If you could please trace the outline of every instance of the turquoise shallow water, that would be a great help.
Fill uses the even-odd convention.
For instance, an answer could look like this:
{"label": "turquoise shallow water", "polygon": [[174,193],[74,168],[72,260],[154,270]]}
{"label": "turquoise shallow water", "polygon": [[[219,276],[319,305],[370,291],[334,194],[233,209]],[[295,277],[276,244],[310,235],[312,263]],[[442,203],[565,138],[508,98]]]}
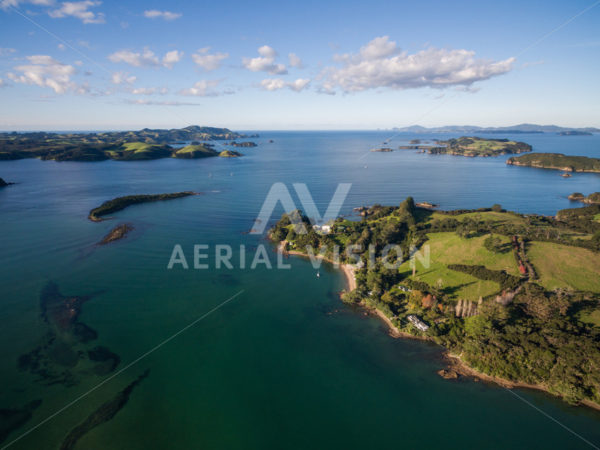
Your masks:
{"label": "turquoise shallow water", "polygon": [[[387,446],[431,448],[533,448],[585,448],[590,446],[502,388],[472,381],[448,382],[435,374],[442,365],[440,348],[426,343],[390,339],[380,321],[342,305],[336,295],[345,283],[340,273],[324,266],[318,279],[308,261],[291,257],[289,270],[246,269],[170,270],[166,268],[174,244],[181,244],[191,264],[193,244],[246,246],[251,256],[256,245],[266,244],[272,263],[276,257],[262,237],[247,234],[271,185],[276,182],[290,183],[305,182],[322,213],[339,182],[353,183],[341,213],[367,203],[397,204],[408,195],[439,204],[444,208],[473,208],[499,203],[511,210],[549,214],[574,205],[565,198],[573,191],[588,193],[600,190],[600,175],[582,173],[565,180],[557,172],[505,166],[505,157],[480,159],[424,155],[411,152],[367,153],[389,136],[374,132],[262,132],[256,149],[242,149],[246,156],[240,159],[162,160],[143,162],[60,163],[26,160],[0,163],[0,177],[19,184],[0,190],[0,324],[0,377],[2,389],[0,408],[19,407],[37,398],[43,401],[29,422],[9,436],[4,445],[107,378],[89,372],[78,374],[76,386],[42,385],[31,374],[17,370],[17,358],[38,345],[47,329],[40,316],[40,292],[48,281],[55,281],[64,295],[94,295],[83,307],[81,320],[99,333],[94,345],[104,345],[121,357],[120,369],[242,289],[241,295],[23,438],[12,448],[58,448],[71,429],[149,368],[151,374],[134,389],[127,405],[110,420],[87,433],[75,448],[349,448]],[[117,221],[90,223],[86,212],[107,199],[126,194],[172,192],[181,190],[201,191],[205,195],[132,207],[115,215],[119,221],[130,221],[137,228],[128,239],[100,249],[93,246]],[[600,412],[570,407],[543,393],[518,390],[519,395],[596,445],[600,445]],[[564,137],[545,135],[508,136],[531,143],[535,150],[600,156],[600,137]],[[401,135],[392,142],[396,146],[417,136]]]}

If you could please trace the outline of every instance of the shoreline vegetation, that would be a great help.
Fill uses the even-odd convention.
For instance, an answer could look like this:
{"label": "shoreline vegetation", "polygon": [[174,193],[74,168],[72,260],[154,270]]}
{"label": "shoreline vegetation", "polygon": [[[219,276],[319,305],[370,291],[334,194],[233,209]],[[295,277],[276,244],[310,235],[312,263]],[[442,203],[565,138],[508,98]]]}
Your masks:
{"label": "shoreline vegetation", "polygon": [[88,219],[94,222],[99,222],[107,219],[101,217],[116,212],[117,212],[135,204],[169,200],[195,195],[201,195],[200,193],[189,191],[182,192],[157,194],[152,194],[132,195],[120,197],[104,202],[100,206],[93,209],[89,212]]}
{"label": "shoreline vegetation", "polygon": [[[417,207],[410,196],[397,207],[376,205],[361,208],[361,221],[352,221],[342,217],[335,220],[329,233],[315,232],[308,218],[298,210],[286,215],[270,230],[270,238],[279,244],[279,251],[329,262],[342,269],[347,282],[347,289],[341,297],[344,302],[361,307],[380,318],[387,326],[392,337],[426,340],[444,346],[447,368],[437,372],[445,378],[471,377],[495,383],[507,388],[530,388],[544,391],[562,398],[569,403],[600,409],[600,325],[596,315],[600,310],[600,222],[594,219],[600,214],[600,204],[559,211],[556,218],[507,212],[499,206],[471,210],[437,211]],[[399,268],[387,269],[379,258],[370,264],[368,251],[358,252],[362,266],[351,264],[344,252],[349,246],[369,244],[379,249],[389,243],[431,254],[430,266],[419,269],[417,259],[403,262]],[[316,250],[310,256],[305,250],[309,246]],[[560,253],[559,259],[549,256]]]}
{"label": "shoreline vegetation", "polygon": [[509,165],[558,170],[565,172],[579,172],[600,173],[600,159],[581,156],[571,156],[558,153],[533,153],[531,154],[508,158],[505,164]]}
{"label": "shoreline vegetation", "polygon": [[[416,150],[420,153],[437,154],[444,154],[468,157],[492,157],[509,154],[516,154],[533,151],[531,145],[522,142],[505,139],[497,139],[463,136],[459,138],[446,140],[435,140],[435,145],[427,144],[421,144],[419,140],[415,140],[411,141],[411,145],[404,145],[397,147],[401,150]],[[394,149],[387,147],[372,149],[373,152],[392,152]]]}
{"label": "shoreline vegetation", "polygon": [[[225,141],[235,139],[242,139],[259,136],[240,134],[225,128],[190,126],[182,129],[146,129],[135,131],[88,133],[52,133],[48,132],[10,133],[0,133],[0,160],[14,160],[28,158],[38,158],[42,160],[89,162],[106,161],[104,160],[128,161],[151,160],[170,157],[174,158],[191,159],[210,157],[239,157],[243,154],[230,150],[217,151],[209,141]],[[235,147],[256,147],[256,143],[230,141],[227,145]]]}

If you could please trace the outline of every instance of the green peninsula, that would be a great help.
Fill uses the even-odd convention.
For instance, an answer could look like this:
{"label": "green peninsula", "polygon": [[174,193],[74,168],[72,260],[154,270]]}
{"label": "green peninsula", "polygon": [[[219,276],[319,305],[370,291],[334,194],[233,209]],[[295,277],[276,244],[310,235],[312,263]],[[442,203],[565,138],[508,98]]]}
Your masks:
{"label": "green peninsula", "polygon": [[[27,158],[39,158],[43,160],[92,162],[112,159],[120,161],[147,160],[171,157],[182,158],[200,158],[220,155],[207,141],[228,140],[249,137],[224,128],[190,126],[182,129],[158,130],[145,129],[138,131],[106,132],[102,133],[52,133],[42,132],[20,133],[0,133],[0,160],[11,160]],[[176,148],[172,146],[183,142],[191,142],[191,144],[182,148]]]}
{"label": "green peninsula", "polygon": [[581,156],[571,156],[558,153],[531,153],[533,154],[524,155],[517,157],[512,157],[507,160],[506,164],[510,165],[531,167],[549,169],[559,170],[567,172],[589,172],[600,173],[600,159]]}
{"label": "green peninsula", "polygon": [[155,194],[134,195],[119,197],[105,202],[101,205],[91,210],[88,216],[89,219],[96,222],[105,220],[101,217],[124,209],[131,205],[150,202],[169,200],[194,195],[198,195],[198,193],[189,191],[175,193]]}
{"label": "green peninsula", "polygon": [[[599,205],[560,211],[556,217],[519,214],[503,210],[499,205],[474,210],[434,211],[417,207],[410,196],[398,206],[376,205],[366,208],[360,220],[337,219],[326,229],[312,226],[308,218],[298,211],[284,216],[271,230],[270,237],[289,253],[306,254],[309,246],[326,259],[336,261],[336,252],[342,265],[354,264],[356,288],[342,295],[344,301],[374,310],[386,321],[396,336],[409,336],[432,341],[445,347],[456,363],[443,376],[455,377],[456,373],[473,375],[509,386],[524,386],[545,390],[572,403],[600,407],[600,238]],[[387,262],[394,263],[399,254],[406,256],[394,266],[385,265],[384,250],[389,243],[399,246],[389,252]]]}

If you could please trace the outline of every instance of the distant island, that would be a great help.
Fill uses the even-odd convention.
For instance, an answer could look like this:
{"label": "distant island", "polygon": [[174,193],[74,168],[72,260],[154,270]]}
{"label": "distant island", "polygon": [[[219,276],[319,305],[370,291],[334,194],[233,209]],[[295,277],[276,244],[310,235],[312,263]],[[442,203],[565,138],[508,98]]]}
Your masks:
{"label": "distant island", "polygon": [[549,169],[559,170],[567,172],[589,172],[600,173],[600,159],[581,156],[571,156],[558,153],[534,153],[510,158],[505,163],[510,165],[531,167]]}
{"label": "distant island", "polygon": [[[339,261],[348,279],[348,289],[341,297],[346,302],[364,307],[378,316],[387,324],[393,337],[410,337],[432,341],[446,347],[449,367],[439,373],[445,378],[473,376],[509,387],[525,387],[543,390],[562,397],[566,402],[600,408],[600,307],[598,303],[600,282],[600,205],[563,210],[553,217],[507,212],[500,205],[472,210],[436,211],[417,207],[411,196],[396,206],[376,205],[360,208],[362,219],[358,221],[340,217],[326,227],[314,225],[300,210],[285,214],[269,233],[283,253],[309,256],[309,248],[326,261]],[[429,264],[424,264],[418,259],[402,258],[400,265],[390,267],[398,255],[412,255],[416,249],[426,261],[429,254]],[[389,243],[398,246],[388,253]]]}
{"label": "distant island", "polygon": [[[464,137],[450,139],[445,141],[440,140],[436,140],[434,145],[423,145],[419,143],[414,144],[419,140],[410,141],[412,145],[407,145],[399,146],[399,149],[407,149],[418,150],[423,153],[436,154],[445,154],[469,157],[491,157],[508,154],[517,154],[531,151],[533,147],[523,142],[513,141],[506,139],[489,139],[478,137]],[[378,149],[373,149],[374,152],[389,152],[393,150],[389,148],[382,148]]]}
{"label": "distant island", "polygon": [[239,147],[250,148],[257,147],[257,144],[254,142],[249,141],[241,142],[240,142],[233,141],[229,143],[229,145],[235,147]]}
{"label": "distant island", "polygon": [[503,127],[484,127],[468,125],[460,126],[451,126],[433,127],[429,128],[417,125],[401,128],[392,129],[397,132],[418,133],[458,133],[465,134],[469,133],[498,134],[542,133],[558,133],[568,131],[577,131],[591,133],[595,133],[600,132],[600,129],[592,127],[580,128],[569,128],[552,125],[547,125],[527,124],[527,123]]}
{"label": "distant island", "polygon": [[4,179],[0,178],[0,188],[8,186],[13,184],[15,183],[8,182],[7,183]]}
{"label": "distant island", "polygon": [[194,195],[198,195],[198,193],[190,191],[186,191],[182,192],[157,194],[152,194],[132,195],[120,197],[104,202],[100,206],[93,209],[89,212],[88,218],[92,221],[98,222],[104,220],[102,217],[109,214],[122,210],[131,205],[135,204],[159,201],[169,200]]}
{"label": "distant island", "polygon": [[[51,133],[45,132],[13,133],[0,133],[0,160],[13,160],[27,158],[39,158],[43,160],[93,162],[92,161],[116,160],[121,161],[148,160],[171,157],[189,159],[222,156],[228,157],[232,155],[215,150],[212,144],[199,141],[227,140],[249,137],[224,128],[190,126],[182,129],[157,130],[145,129],[138,131],[128,131],[93,133]],[[182,148],[173,147],[183,141],[192,143]]]}
{"label": "distant island", "polygon": [[570,130],[568,131],[564,131],[556,133],[561,136],[591,136],[594,134],[593,133],[585,131]]}

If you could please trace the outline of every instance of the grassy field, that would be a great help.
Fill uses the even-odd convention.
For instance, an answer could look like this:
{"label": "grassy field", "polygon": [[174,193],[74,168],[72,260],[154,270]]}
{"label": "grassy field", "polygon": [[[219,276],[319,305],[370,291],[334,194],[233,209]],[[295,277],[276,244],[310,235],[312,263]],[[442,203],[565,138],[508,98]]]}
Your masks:
{"label": "grassy field", "polygon": [[[499,291],[499,285],[495,282],[480,280],[465,273],[453,271],[447,268],[447,264],[483,265],[489,269],[498,270],[504,270],[513,275],[518,275],[518,270],[509,246],[504,253],[492,253],[484,247],[483,243],[487,236],[476,237],[468,239],[459,237],[455,232],[444,232],[442,233],[429,233],[429,239],[425,245],[429,245],[431,266],[425,269],[417,260],[417,268],[416,275],[418,279],[434,286],[441,286],[451,298],[460,299],[476,300],[481,296],[490,295]],[[400,271],[407,275],[412,273],[408,260],[400,267]],[[498,236],[504,243],[509,244],[509,238],[502,236]]]}
{"label": "grassy field", "polygon": [[484,211],[486,212],[473,212],[456,215],[448,215],[435,212],[430,216],[429,221],[439,220],[443,221],[451,218],[456,220],[461,221],[467,218],[478,221],[495,222],[500,224],[505,223],[520,224],[524,224],[525,222],[523,218],[513,214],[504,212]]}
{"label": "grassy field", "polygon": [[176,157],[192,158],[196,158],[206,156],[214,156],[218,153],[216,151],[203,145],[189,145],[176,151],[174,155]]}
{"label": "grassy field", "polygon": [[595,309],[597,310],[589,311],[584,311],[579,313],[578,316],[579,320],[600,327],[600,309]]}
{"label": "grassy field", "polygon": [[495,253],[488,250],[484,247],[484,241],[489,235],[480,236],[467,239],[459,237],[455,232],[443,232],[441,233],[431,233],[428,235],[429,239],[426,243],[430,248],[432,262],[439,262],[443,264],[456,264],[483,265],[489,269],[496,270],[505,270],[508,274],[518,275],[518,270],[509,245],[510,241],[508,237],[495,235],[502,243],[506,245],[507,250],[502,253]]}
{"label": "grassy field", "polygon": [[587,249],[546,242],[532,242],[528,251],[528,255],[540,278],[539,283],[547,289],[553,289],[561,287],[596,292],[600,292],[600,255]]}

